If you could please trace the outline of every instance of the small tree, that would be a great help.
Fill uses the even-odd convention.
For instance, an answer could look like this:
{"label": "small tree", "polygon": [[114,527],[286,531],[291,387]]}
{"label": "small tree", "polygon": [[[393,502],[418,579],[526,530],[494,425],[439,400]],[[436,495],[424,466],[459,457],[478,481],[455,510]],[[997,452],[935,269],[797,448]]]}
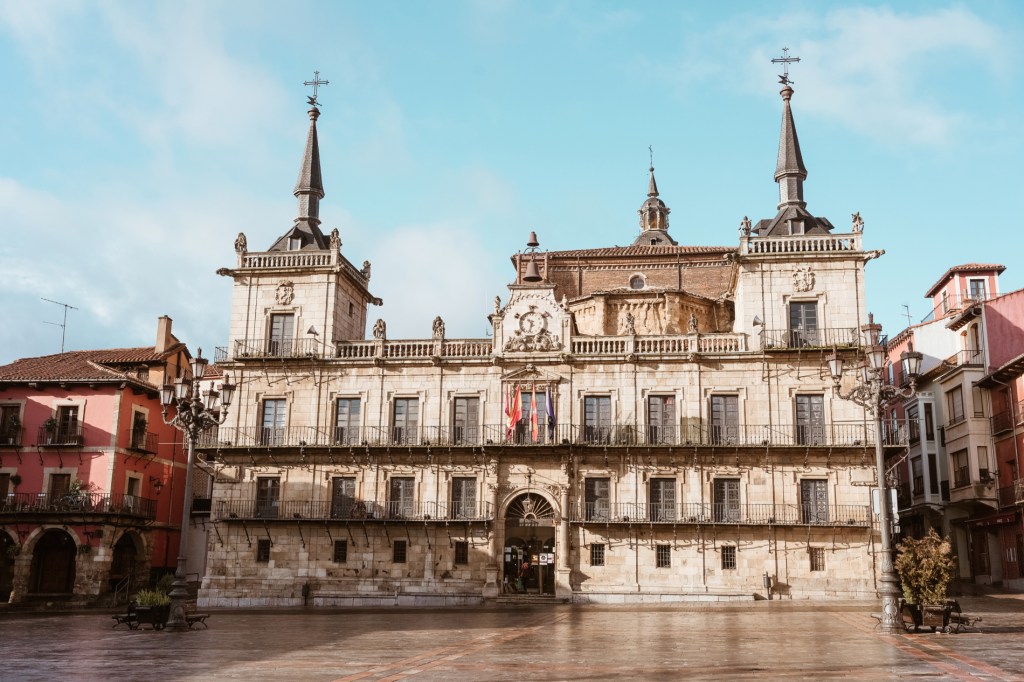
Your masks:
{"label": "small tree", "polygon": [[947,599],[949,587],[952,581],[956,564],[949,541],[939,536],[934,530],[930,529],[928,535],[920,539],[907,538],[898,546],[899,554],[894,564],[901,581],[904,597],[908,603],[921,604],[941,604]]}

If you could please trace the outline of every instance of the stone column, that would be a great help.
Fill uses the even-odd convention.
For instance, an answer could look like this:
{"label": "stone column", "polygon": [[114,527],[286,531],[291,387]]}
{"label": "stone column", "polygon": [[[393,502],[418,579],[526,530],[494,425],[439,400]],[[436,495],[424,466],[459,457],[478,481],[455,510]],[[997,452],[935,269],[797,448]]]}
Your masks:
{"label": "stone column", "polygon": [[569,507],[569,485],[561,486],[561,497],[560,501],[561,509],[556,541],[556,562],[555,591],[556,597],[570,597],[572,593],[570,581],[571,573],[569,551],[569,535],[570,529],[569,518],[570,514]]}
{"label": "stone column", "polygon": [[504,536],[503,522],[499,516],[500,488],[499,483],[489,484],[492,494],[492,510],[494,517],[491,544],[491,561],[485,565],[485,583],[482,596],[486,598],[496,598],[500,593],[500,586],[498,580],[500,562],[503,558],[502,549],[502,543]]}

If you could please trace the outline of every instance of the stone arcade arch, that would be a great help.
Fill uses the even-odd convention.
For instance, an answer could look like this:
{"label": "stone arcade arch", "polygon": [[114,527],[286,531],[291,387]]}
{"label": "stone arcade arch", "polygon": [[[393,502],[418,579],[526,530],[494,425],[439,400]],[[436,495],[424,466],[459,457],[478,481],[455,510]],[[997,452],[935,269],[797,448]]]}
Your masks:
{"label": "stone arcade arch", "polygon": [[145,584],[147,576],[140,574],[140,559],[144,554],[143,543],[135,532],[125,532],[113,545],[111,562],[108,577],[108,587],[110,591],[114,591],[127,579],[127,592]]}
{"label": "stone arcade arch", "polygon": [[528,593],[553,595],[555,591],[555,566],[543,561],[542,555],[553,555],[556,545],[556,527],[558,516],[555,501],[539,491],[521,491],[510,498],[504,509],[504,532],[503,555],[504,577],[508,590],[516,591],[517,580],[521,580],[522,588]]}
{"label": "stone arcade arch", "polygon": [[77,543],[69,533],[59,528],[51,528],[44,531],[34,544],[29,585],[29,594],[73,594],[76,572]]}

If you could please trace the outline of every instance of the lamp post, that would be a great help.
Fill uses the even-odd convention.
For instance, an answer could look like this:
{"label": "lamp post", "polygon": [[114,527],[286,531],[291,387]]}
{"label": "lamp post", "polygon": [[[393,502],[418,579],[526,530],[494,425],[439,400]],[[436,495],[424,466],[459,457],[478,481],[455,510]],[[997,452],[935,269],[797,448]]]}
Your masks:
{"label": "lamp post", "polygon": [[880,626],[883,632],[894,633],[904,630],[898,611],[898,600],[901,593],[894,569],[892,553],[892,532],[889,488],[886,477],[883,447],[883,427],[882,410],[885,404],[896,398],[910,398],[916,395],[916,381],[919,376],[922,354],[912,350],[904,351],[901,355],[910,384],[907,389],[900,389],[885,382],[883,376],[885,349],[880,340],[881,325],[874,323],[873,315],[869,315],[869,323],[860,327],[868,342],[866,350],[867,363],[860,366],[861,374],[857,382],[846,394],[839,390],[843,372],[843,360],[834,349],[827,360],[837,396],[842,399],[851,401],[871,411],[875,432],[876,473],[879,490],[879,519],[881,539],[881,555],[882,563],[879,592],[882,600],[882,618]]}
{"label": "lamp post", "polygon": [[[192,474],[195,456],[195,446],[202,432],[225,421],[235,388],[230,382],[230,376],[226,374],[218,392],[212,388],[201,393],[200,386],[208,361],[202,357],[202,352],[200,348],[196,357],[190,360],[191,378],[180,377],[174,383],[165,385],[161,388],[160,395],[164,423],[173,426],[184,433],[188,449],[180,537],[175,578],[169,596],[171,600],[170,616],[166,624],[168,630],[182,631],[188,629],[184,616],[184,604],[188,597],[186,574],[187,527],[189,523],[191,507]],[[168,408],[174,405],[175,417],[168,419]],[[218,411],[219,404],[224,406]]]}

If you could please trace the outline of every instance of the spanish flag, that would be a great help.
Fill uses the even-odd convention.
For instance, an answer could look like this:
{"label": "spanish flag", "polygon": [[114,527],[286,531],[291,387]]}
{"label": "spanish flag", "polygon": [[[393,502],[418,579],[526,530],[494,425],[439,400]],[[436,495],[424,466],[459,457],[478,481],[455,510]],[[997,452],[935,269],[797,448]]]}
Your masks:
{"label": "spanish flag", "polygon": [[522,417],[522,400],[520,387],[516,386],[514,391],[511,395],[509,402],[507,413],[508,419],[506,433],[506,440],[512,440],[515,433],[516,426]]}

